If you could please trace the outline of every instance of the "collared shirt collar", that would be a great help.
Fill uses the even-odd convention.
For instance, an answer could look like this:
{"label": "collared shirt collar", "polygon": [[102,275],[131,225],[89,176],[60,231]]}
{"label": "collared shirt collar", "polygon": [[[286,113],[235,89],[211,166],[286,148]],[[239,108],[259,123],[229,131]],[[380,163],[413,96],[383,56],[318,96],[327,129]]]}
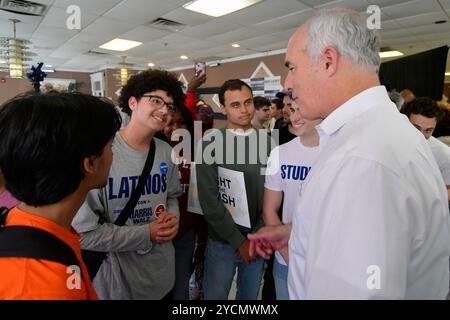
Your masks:
{"label": "collared shirt collar", "polygon": [[376,105],[389,103],[391,102],[384,86],[376,86],[365,90],[353,97],[335,110],[329,115],[324,120],[317,128],[321,136],[325,135],[330,136],[332,135],[348,122],[354,118],[370,109]]}

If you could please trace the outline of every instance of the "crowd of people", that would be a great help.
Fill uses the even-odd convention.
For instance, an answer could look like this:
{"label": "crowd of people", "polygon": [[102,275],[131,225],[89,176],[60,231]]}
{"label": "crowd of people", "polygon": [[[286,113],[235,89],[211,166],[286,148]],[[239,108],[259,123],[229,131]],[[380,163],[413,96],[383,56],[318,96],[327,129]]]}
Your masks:
{"label": "crowd of people", "polygon": [[240,79],[225,80],[219,91],[220,110],[226,117],[226,127],[214,129],[214,110],[194,93],[206,80],[206,74],[194,75],[185,94],[175,75],[170,72],[150,69],[132,76],[121,91],[118,107],[106,99],[78,93],[57,93],[19,96],[0,106],[0,299],[175,300],[203,299],[226,300],[236,278],[236,300],[257,300],[264,282],[263,299],[445,299],[449,291],[450,225],[450,148],[432,135],[445,113],[431,98],[414,96],[410,90],[389,93],[379,80],[379,42],[375,32],[367,28],[365,17],[349,9],[321,9],[297,30],[288,43],[286,57],[287,75],[283,90],[273,100],[253,95],[251,87]]}

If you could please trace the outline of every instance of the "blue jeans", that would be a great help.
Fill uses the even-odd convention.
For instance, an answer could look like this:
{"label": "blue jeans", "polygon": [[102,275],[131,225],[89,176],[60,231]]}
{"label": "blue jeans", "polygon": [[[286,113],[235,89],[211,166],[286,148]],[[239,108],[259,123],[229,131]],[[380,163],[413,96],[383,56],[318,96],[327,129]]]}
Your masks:
{"label": "blue jeans", "polygon": [[259,255],[253,263],[247,264],[243,262],[235,256],[235,251],[231,245],[215,241],[209,238],[206,250],[204,282],[204,294],[205,300],[227,300],[236,268],[238,269],[237,282],[237,287],[236,300],[256,300],[258,296],[263,270],[264,261]]}
{"label": "blue jeans", "polygon": [[196,236],[193,228],[188,231],[181,237],[173,241],[175,249],[175,284],[173,290],[173,300],[189,300],[189,280],[191,276],[193,267],[193,257],[196,239]]}
{"label": "blue jeans", "polygon": [[273,272],[277,300],[289,300],[288,283],[287,284],[288,274],[288,266],[282,264],[278,262],[276,258],[274,259]]}

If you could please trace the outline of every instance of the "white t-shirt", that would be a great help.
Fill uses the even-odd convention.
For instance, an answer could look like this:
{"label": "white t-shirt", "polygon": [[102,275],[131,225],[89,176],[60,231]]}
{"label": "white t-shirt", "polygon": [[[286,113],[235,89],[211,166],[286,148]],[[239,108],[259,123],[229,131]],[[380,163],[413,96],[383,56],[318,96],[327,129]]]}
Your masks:
{"label": "white t-shirt", "polygon": [[[268,162],[268,168],[265,183],[265,188],[274,191],[280,191],[284,193],[282,222],[285,224],[291,223],[293,219],[293,213],[299,194],[299,190],[303,182],[307,176],[320,151],[320,146],[314,147],[307,147],[302,144],[300,138],[298,137],[276,148],[271,153]],[[279,264],[287,265],[278,250],[275,254]]]}
{"label": "white t-shirt", "polygon": [[444,180],[446,186],[450,186],[450,148],[445,144],[432,136],[427,140],[430,146],[432,152],[437,163]]}

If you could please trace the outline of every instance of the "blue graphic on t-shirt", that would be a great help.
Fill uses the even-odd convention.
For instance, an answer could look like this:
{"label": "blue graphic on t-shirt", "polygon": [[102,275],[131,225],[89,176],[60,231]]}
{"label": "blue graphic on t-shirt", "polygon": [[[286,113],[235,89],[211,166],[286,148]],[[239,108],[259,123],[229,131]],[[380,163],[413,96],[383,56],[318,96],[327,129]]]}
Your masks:
{"label": "blue graphic on t-shirt", "polygon": [[160,170],[161,174],[166,175],[167,175],[168,171],[168,167],[167,163],[163,162],[161,163],[160,164]]}
{"label": "blue graphic on t-shirt", "polygon": [[[117,191],[114,182],[114,177],[109,177],[108,188],[108,200],[117,199],[123,199],[130,198],[131,194],[136,187],[140,176],[128,176],[126,177],[121,177],[119,186]],[[167,192],[167,176],[159,174],[150,174],[143,188],[142,195],[154,195]]]}
{"label": "blue graphic on t-shirt", "polygon": [[308,174],[311,169],[311,167],[298,166],[292,165],[282,165],[281,168],[281,178],[284,180],[301,180],[301,181],[305,180]]}

